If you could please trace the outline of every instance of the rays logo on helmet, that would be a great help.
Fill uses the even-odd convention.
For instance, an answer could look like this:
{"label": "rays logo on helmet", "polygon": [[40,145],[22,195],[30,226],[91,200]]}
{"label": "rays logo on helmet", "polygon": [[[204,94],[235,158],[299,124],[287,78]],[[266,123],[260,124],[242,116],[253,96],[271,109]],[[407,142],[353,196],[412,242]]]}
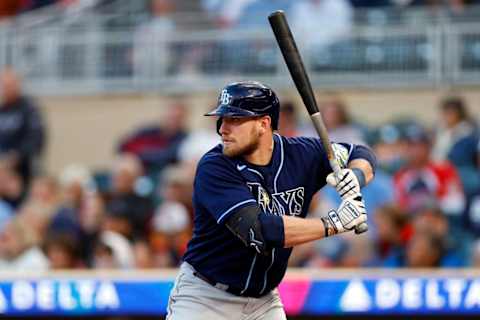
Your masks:
{"label": "rays logo on helmet", "polygon": [[221,104],[227,105],[230,104],[231,98],[232,98],[231,93],[230,95],[226,89],[225,88],[222,92],[219,101],[220,99]]}

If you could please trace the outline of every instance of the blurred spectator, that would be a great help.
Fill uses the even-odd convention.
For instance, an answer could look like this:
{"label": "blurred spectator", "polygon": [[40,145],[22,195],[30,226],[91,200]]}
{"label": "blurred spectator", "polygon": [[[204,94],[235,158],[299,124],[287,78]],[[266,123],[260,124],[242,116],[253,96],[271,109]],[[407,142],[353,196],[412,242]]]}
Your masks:
{"label": "blurred spectator", "polygon": [[416,214],[413,221],[414,232],[417,233],[431,232],[435,236],[443,241],[444,256],[442,258],[442,266],[449,267],[454,267],[465,266],[467,261],[469,260],[472,239],[465,236],[458,236],[457,234],[451,233],[449,223],[446,217],[439,208],[428,208]]}
{"label": "blurred spectator", "polygon": [[405,164],[408,145],[408,143],[405,137],[403,127],[403,121],[396,121],[398,122],[385,124],[373,130],[369,135],[368,141],[376,155],[379,167],[388,174],[394,174]]}
{"label": "blurred spectator", "polygon": [[76,237],[67,233],[49,233],[44,242],[43,249],[49,261],[49,265],[50,269],[72,269],[84,266],[80,259],[79,250],[80,245]]}
{"label": "blurred spectator", "polygon": [[0,233],[0,269],[3,270],[22,271],[31,270],[38,272],[44,271],[48,269],[49,265],[48,259],[37,245],[38,241],[35,237],[35,232],[32,230],[27,221],[18,219],[11,219]]}
{"label": "blurred spectator", "polygon": [[162,180],[162,186],[160,190],[163,201],[157,208],[154,216],[152,220],[152,234],[151,241],[157,267],[170,267],[178,265],[186,249],[187,243],[191,236],[192,215],[191,196],[192,193],[191,186],[193,182],[193,172],[184,171],[182,166],[171,166],[165,169]]}
{"label": "blurred spectator", "polygon": [[[50,220],[47,230],[47,236],[52,235],[62,235],[67,234],[71,239],[70,241],[76,243],[76,257],[84,261],[84,263],[88,262],[93,239],[96,235],[98,228],[92,233],[90,229],[83,228],[82,223],[82,219],[86,219],[91,206],[88,205],[95,197],[93,180],[88,170],[82,166],[77,164],[73,164],[66,167],[61,173],[59,178],[61,187],[60,194],[60,201],[57,209]],[[52,243],[54,253],[69,255],[69,248],[56,246],[55,243]],[[53,241],[57,239],[55,236]]]}
{"label": "blurred spectator", "polygon": [[148,125],[144,126],[120,142],[119,151],[123,153],[131,153],[140,158],[146,170],[146,173],[153,176],[167,165],[176,161],[178,156],[178,150],[181,143],[187,135],[187,107],[182,100],[177,100],[169,107],[166,112],[160,120],[158,124]]}
{"label": "blurred spectator", "polygon": [[88,192],[93,192],[93,180],[88,170],[83,166],[76,164],[71,164],[64,169],[60,175],[61,195],[60,205],[59,208],[53,217],[48,228],[57,232],[67,232],[81,237],[80,215],[81,215],[85,205],[85,198]]}
{"label": "blurred spectator", "polygon": [[175,22],[171,15],[174,8],[174,3],[169,0],[151,0],[150,6],[151,14],[151,19],[145,24],[140,26],[136,32],[134,40],[133,61],[135,76],[140,83],[147,86],[157,79],[170,73],[173,62],[173,58],[172,53],[167,41],[176,29]]}
{"label": "blurred spectator", "polygon": [[133,248],[134,254],[135,268],[142,269],[147,269],[155,267],[153,254],[152,249],[149,244],[147,240],[141,239],[137,239],[134,241]]}
{"label": "blurred spectator", "polygon": [[294,33],[298,35],[299,41],[308,42],[313,55],[322,54],[326,48],[332,44],[348,36],[352,28],[353,18],[353,9],[348,0],[305,0],[303,1],[294,1],[291,10],[289,17]]}
{"label": "blurred spectator", "polygon": [[2,71],[0,78],[0,82],[2,94],[2,99],[0,107],[0,161],[4,162],[9,166],[17,171],[23,179],[23,183],[28,186],[31,177],[35,172],[35,167],[43,150],[45,143],[45,131],[42,117],[39,110],[33,101],[22,94],[21,89],[20,81],[17,75],[13,69],[7,68]]}
{"label": "blurred spectator", "polygon": [[375,236],[376,257],[374,262],[371,263],[374,265],[383,265],[390,257],[399,255],[403,248],[411,237],[413,233],[413,230],[406,212],[394,205],[385,205],[385,206],[378,208],[374,215],[373,220],[376,226],[376,238]]}
{"label": "blurred spectator", "polygon": [[437,161],[443,161],[448,159],[456,168],[462,181],[465,192],[468,196],[474,194],[480,190],[480,173],[477,168],[477,152],[476,148],[478,141],[478,129],[470,116],[465,103],[462,98],[453,96],[445,98],[441,103],[440,108],[441,124],[438,128],[436,133],[435,142],[432,152],[432,158]]}
{"label": "blurred spectator", "polygon": [[394,179],[396,198],[400,206],[411,213],[435,205],[440,206],[445,213],[452,219],[457,221],[454,223],[456,227],[460,227],[460,215],[465,211],[465,198],[462,189],[461,182],[455,169],[449,162],[436,162],[431,159],[430,154],[430,145],[431,141],[428,133],[424,128],[417,124],[412,124],[406,131],[407,139],[409,143],[407,150],[407,164],[395,175]]}
{"label": "blurred spectator", "polygon": [[216,124],[216,120],[212,119],[207,119],[207,126],[196,127],[189,131],[187,136],[181,143],[178,152],[178,161],[181,163],[190,163],[196,167],[196,164],[205,153],[220,143],[220,137],[217,131]]}
{"label": "blurred spectator", "polygon": [[87,193],[84,198],[84,202],[80,214],[80,223],[81,229],[80,233],[81,237],[81,247],[79,248],[81,256],[84,262],[90,267],[93,263],[93,259],[94,249],[105,219],[105,203],[102,197],[97,193]]}
{"label": "blurred spectator", "polygon": [[431,232],[423,232],[421,233],[416,233],[410,241],[406,249],[405,267],[416,268],[425,268],[438,267],[442,266],[441,261],[444,254],[443,240]]}
{"label": "blurred spectator", "polygon": [[280,135],[288,137],[293,137],[298,135],[298,131],[297,127],[298,123],[298,118],[296,110],[294,105],[291,101],[287,101],[281,104],[280,112],[279,125],[278,131]]}
{"label": "blurred spectator", "polygon": [[113,182],[111,194],[111,198],[107,203],[106,217],[104,223],[104,229],[117,232],[132,240],[137,234],[141,235],[145,233],[152,215],[153,207],[152,201],[147,197],[141,193],[138,187],[138,182],[143,173],[141,164],[137,157],[133,155],[123,154],[116,159],[113,166]]}
{"label": "blurred spectator", "polygon": [[50,221],[58,209],[59,205],[59,191],[57,182],[54,177],[46,176],[38,176],[33,181],[27,197],[22,205],[19,209],[17,214],[19,218],[25,220],[36,234],[36,237],[43,238],[47,230]]}
{"label": "blurred spectator", "polygon": [[244,12],[245,9],[248,5],[257,0],[202,0],[202,6],[207,12],[210,17],[214,22],[215,26],[222,29],[226,29],[231,27],[236,24],[239,18]]}
{"label": "blurred spectator", "polygon": [[7,163],[0,161],[0,198],[2,202],[6,206],[3,206],[4,210],[11,211],[19,207],[25,195],[24,191],[24,186],[21,178],[19,174],[14,171]]}
{"label": "blurred spectator", "polygon": [[461,267],[463,262],[453,254],[449,253],[446,249],[444,239],[440,237],[430,230],[425,230],[422,232],[415,232],[406,247],[387,258],[384,263],[384,267],[396,267],[419,268],[450,267]]}
{"label": "blurred spectator", "polygon": [[274,11],[278,10],[282,10],[288,13],[292,5],[292,1],[284,0],[270,0],[268,1],[260,0],[249,1],[248,5],[244,6],[242,12],[239,16],[237,22],[234,27],[238,30],[242,30],[264,28],[265,24],[265,19],[268,15]]}
{"label": "blurred spectator", "polygon": [[335,94],[328,93],[320,102],[320,109],[327,128],[329,132],[330,140],[338,142],[344,142],[358,144],[364,144],[364,140],[363,133],[359,126],[353,122],[349,113],[346,105],[342,99]]}
{"label": "blurred spectator", "polygon": [[99,269],[129,269],[134,267],[134,255],[132,247],[128,240],[120,234],[112,231],[104,231],[99,237],[94,249],[93,267]]}

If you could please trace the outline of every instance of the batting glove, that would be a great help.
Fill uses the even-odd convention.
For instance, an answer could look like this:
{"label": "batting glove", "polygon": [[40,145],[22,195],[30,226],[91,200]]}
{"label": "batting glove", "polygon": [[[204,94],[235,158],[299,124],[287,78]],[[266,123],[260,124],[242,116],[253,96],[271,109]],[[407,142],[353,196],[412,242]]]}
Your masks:
{"label": "batting glove", "polygon": [[357,195],[357,196],[344,199],[337,210],[330,210],[326,216],[321,218],[325,228],[325,237],[353,230],[358,225],[367,221],[367,216],[365,206],[361,195]]}
{"label": "batting glove", "polygon": [[333,172],[328,175],[326,179],[327,183],[335,188],[343,200],[349,197],[354,197],[360,193],[360,189],[365,185],[365,178],[363,173],[360,169],[354,168],[355,169],[346,168],[340,170],[337,175]]}

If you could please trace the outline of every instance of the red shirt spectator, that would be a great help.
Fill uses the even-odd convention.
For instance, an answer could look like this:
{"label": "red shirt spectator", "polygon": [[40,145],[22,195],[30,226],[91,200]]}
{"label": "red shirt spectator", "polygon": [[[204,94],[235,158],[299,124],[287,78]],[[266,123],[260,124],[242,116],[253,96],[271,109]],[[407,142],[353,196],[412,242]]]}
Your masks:
{"label": "red shirt spectator", "polygon": [[411,211],[416,211],[423,208],[435,205],[440,207],[445,214],[454,215],[460,215],[465,208],[465,200],[460,179],[454,166],[448,162],[435,162],[430,159],[430,145],[427,133],[421,127],[414,125],[407,133],[407,138],[409,142],[409,146],[407,149],[407,165],[394,175],[394,180],[395,194],[399,204],[402,208]]}

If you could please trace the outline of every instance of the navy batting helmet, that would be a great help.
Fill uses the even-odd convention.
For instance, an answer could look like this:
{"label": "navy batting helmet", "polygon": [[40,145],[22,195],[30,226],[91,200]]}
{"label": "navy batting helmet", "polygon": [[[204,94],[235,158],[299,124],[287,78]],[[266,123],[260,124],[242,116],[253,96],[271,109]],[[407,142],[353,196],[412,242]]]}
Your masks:
{"label": "navy batting helmet", "polygon": [[219,96],[217,106],[214,110],[204,115],[206,116],[231,117],[254,117],[267,115],[271,117],[272,130],[277,130],[278,126],[280,103],[275,93],[267,86],[259,82],[253,81],[246,81],[244,82],[238,82],[229,84],[223,88]]}

